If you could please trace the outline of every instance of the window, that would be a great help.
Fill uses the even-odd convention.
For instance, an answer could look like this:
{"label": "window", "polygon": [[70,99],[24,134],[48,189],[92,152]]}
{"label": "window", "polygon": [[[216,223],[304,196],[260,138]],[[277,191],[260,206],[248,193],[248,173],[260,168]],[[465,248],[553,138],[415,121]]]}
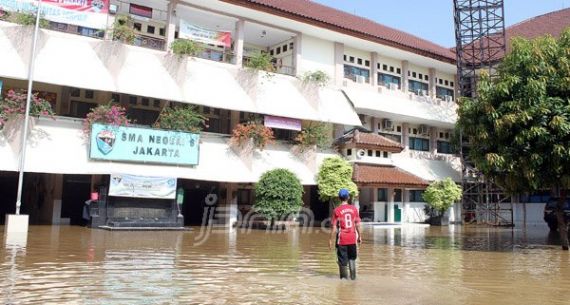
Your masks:
{"label": "window", "polygon": [[397,73],[397,74],[401,74],[401,69],[399,68],[396,69]]}
{"label": "window", "polygon": [[281,47],[277,47],[275,53],[277,55],[279,55],[281,52]]}
{"label": "window", "polygon": [[351,156],[352,154],[352,149],[347,149],[347,154],[346,152],[347,156]]}
{"label": "window", "polygon": [[291,42],[289,44],[289,49],[292,50],[294,49],[294,44],[295,43]]}
{"label": "window", "polygon": [[153,103],[153,107],[158,108],[160,108],[161,104],[160,100],[156,99],[154,99]]}
{"label": "window", "polygon": [[396,127],[397,132],[401,132],[402,128],[401,130],[401,126],[397,126],[397,129]]}
{"label": "window", "polygon": [[373,150],[368,150],[367,153],[368,156],[371,157],[373,156]]}
{"label": "window", "polygon": [[409,193],[410,196],[409,199],[410,202],[425,202],[423,198],[423,195],[424,191],[422,190],[410,190]]}
{"label": "window", "polygon": [[377,201],[382,202],[387,202],[387,189],[385,188],[378,188],[377,191]]}
{"label": "window", "polygon": [[129,9],[129,13],[135,15],[147,18],[152,18],[152,8],[140,5],[132,4],[130,4]]}
{"label": "window", "polygon": [[454,82],[450,82],[450,86],[453,87],[454,87]]}
{"label": "window", "polygon": [[362,59],[360,58],[357,59],[357,64],[360,65],[362,65]]}
{"label": "window", "polygon": [[421,82],[413,80],[409,80],[408,83],[409,83],[408,90],[417,94],[421,91],[428,91],[428,84]]}
{"label": "window", "polygon": [[283,140],[287,141],[292,140],[294,139],[295,135],[294,131],[290,130],[273,128],[273,131],[275,139],[279,140]]}
{"label": "window", "polygon": [[449,85],[449,81],[447,80],[446,79],[444,83],[447,87]]}
{"label": "window", "polygon": [[416,72],[412,72],[412,77],[416,78],[417,76]]}
{"label": "window", "polygon": [[440,82],[438,83],[442,85],[443,84],[443,80],[441,78],[438,80]]}
{"label": "window", "polygon": [[345,55],[347,54],[343,55],[343,60],[346,61],[347,61],[347,55]]}
{"label": "window", "polygon": [[451,89],[446,88],[438,86],[436,86],[436,97],[441,99],[445,99],[446,96],[451,96],[453,100],[454,96],[454,91]]}
{"label": "window", "polygon": [[274,50],[270,50],[270,52],[269,52],[272,57],[274,54]]}
{"label": "window", "polygon": [[384,158],[388,158],[389,156],[388,152],[383,152],[383,156]]}
{"label": "window", "polygon": [[138,31],[142,31],[142,24],[140,23],[134,23],[133,26],[134,29]]}
{"label": "window", "polygon": [[249,189],[238,189],[237,200],[237,204],[240,205],[246,205],[252,203],[250,202],[251,194],[251,190]]}
{"label": "window", "polygon": [[384,71],[388,71],[388,66],[385,64],[382,66]]}
{"label": "window", "polygon": [[427,139],[413,137],[409,137],[409,148],[412,150],[425,151],[429,151],[429,140]]}
{"label": "window", "polygon": [[370,61],[369,60],[365,60],[365,66],[369,67],[370,65]]}
{"label": "window", "polygon": [[283,45],[282,47],[282,51],[285,52],[287,52],[288,48],[288,46],[287,45]]}
{"label": "window", "polygon": [[418,74],[419,78],[418,76],[419,79],[423,79],[423,74],[421,73]]}
{"label": "window", "polygon": [[438,153],[447,154],[452,154],[454,153],[451,145],[450,142],[442,141],[437,141],[437,151]]}
{"label": "window", "polygon": [[443,132],[440,132],[439,135],[440,138],[444,138]]}
{"label": "window", "polygon": [[394,189],[394,202],[402,202],[402,190],[400,189]]}
{"label": "window", "polygon": [[424,79],[425,81],[429,81],[429,76],[428,75],[424,75]]}
{"label": "window", "polygon": [[160,28],[159,31],[159,35],[161,36],[165,36],[165,28]]}
{"label": "window", "polygon": [[154,110],[143,109],[131,107],[127,110],[127,113],[128,117],[132,118],[137,124],[146,125],[152,125],[157,119],[159,115],[159,112]]}
{"label": "window", "polygon": [[148,106],[150,105],[150,101],[149,98],[142,98],[141,101],[141,105],[144,106]]}
{"label": "window", "polygon": [[152,34],[156,33],[155,32],[155,27],[153,26],[149,26],[151,25],[147,26],[147,33]]}
{"label": "window", "polygon": [[348,65],[344,65],[344,76],[349,79],[356,80],[356,76],[362,76],[364,77],[366,82],[368,82],[369,81],[370,71],[367,69],[360,68]]}
{"label": "window", "polygon": [[94,91],[92,90],[85,90],[85,98],[88,99],[93,99],[94,97]]}
{"label": "window", "polygon": [[116,93],[113,93],[112,96],[112,102],[116,103],[120,103],[120,94]]}
{"label": "window", "polygon": [[132,105],[136,105],[137,103],[137,97],[135,96],[129,96],[129,104]]}
{"label": "window", "polygon": [[389,88],[390,86],[390,84],[395,84],[399,90],[401,87],[401,81],[400,77],[395,76],[387,74],[381,73],[379,73],[379,79],[381,84]]}
{"label": "window", "polygon": [[353,56],[350,56],[349,58],[349,62],[354,63],[355,59]]}
{"label": "window", "polygon": [[375,154],[376,157],[381,157],[381,152],[380,151],[376,151]]}
{"label": "window", "polygon": [[76,88],[71,88],[70,91],[70,96],[73,97],[80,97],[80,89]]}

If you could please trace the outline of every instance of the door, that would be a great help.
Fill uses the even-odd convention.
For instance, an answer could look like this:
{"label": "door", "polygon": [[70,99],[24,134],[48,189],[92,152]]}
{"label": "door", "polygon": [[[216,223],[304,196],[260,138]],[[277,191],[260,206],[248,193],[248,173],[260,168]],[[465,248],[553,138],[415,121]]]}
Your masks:
{"label": "door", "polygon": [[394,222],[401,222],[401,210],[397,204],[394,204]]}
{"label": "door", "polygon": [[86,221],[82,219],[82,214],[85,201],[90,198],[91,188],[91,175],[64,175],[63,180],[62,206],[61,215],[62,218],[70,218],[70,225],[84,225]]}
{"label": "door", "polygon": [[185,189],[184,200],[182,210],[184,218],[184,226],[197,226],[202,225],[203,220],[205,211],[205,198],[209,193],[207,189],[199,188],[189,188]]}

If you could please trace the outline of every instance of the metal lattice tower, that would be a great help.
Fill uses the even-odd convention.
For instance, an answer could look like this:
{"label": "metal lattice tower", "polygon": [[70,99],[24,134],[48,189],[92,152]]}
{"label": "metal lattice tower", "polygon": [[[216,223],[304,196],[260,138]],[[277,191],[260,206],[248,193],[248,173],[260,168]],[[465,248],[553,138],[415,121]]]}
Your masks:
{"label": "metal lattice tower", "polygon": [[[504,17],[504,5],[503,0],[454,0],[454,15],[455,23],[457,64],[460,94],[464,97],[474,97],[476,93],[476,85],[481,71],[486,71],[492,77],[496,72],[497,67],[506,52]],[[513,215],[512,198],[508,196],[495,184],[487,179],[478,172],[466,158],[462,158],[463,164],[463,178],[462,182],[464,191],[462,202],[464,219],[468,219],[475,222],[494,225],[513,226]]]}
{"label": "metal lattice tower", "polygon": [[475,93],[477,79],[480,71],[485,70],[491,75],[495,73],[496,67],[504,55],[506,50],[503,0],[454,0],[454,10],[457,64],[460,89],[462,96],[468,97],[472,97]]}

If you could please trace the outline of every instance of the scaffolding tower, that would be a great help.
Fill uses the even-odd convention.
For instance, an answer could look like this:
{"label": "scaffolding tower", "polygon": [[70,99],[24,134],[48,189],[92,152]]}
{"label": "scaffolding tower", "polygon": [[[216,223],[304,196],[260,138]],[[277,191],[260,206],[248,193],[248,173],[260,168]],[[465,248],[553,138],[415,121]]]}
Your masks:
{"label": "scaffolding tower", "polygon": [[[454,0],[454,14],[456,41],[456,52],[459,90],[462,97],[475,97],[478,78],[481,72],[486,71],[492,78],[496,73],[497,67],[506,52],[504,16],[504,0]],[[462,200],[463,210],[463,219],[468,222],[501,226],[513,226],[513,206],[512,198],[506,194],[499,187],[476,170],[468,159],[463,157],[463,149],[460,150],[463,166],[463,176],[462,183],[464,192]]]}

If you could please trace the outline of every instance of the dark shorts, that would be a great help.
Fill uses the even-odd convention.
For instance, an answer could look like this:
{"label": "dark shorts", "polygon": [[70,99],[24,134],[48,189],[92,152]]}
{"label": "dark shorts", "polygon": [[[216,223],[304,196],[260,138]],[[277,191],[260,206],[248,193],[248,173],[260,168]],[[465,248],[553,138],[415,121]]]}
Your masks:
{"label": "dark shorts", "polygon": [[353,245],[337,245],[337,252],[338,264],[342,266],[347,266],[350,259],[351,260],[356,260],[357,258],[357,248],[356,244],[351,244]]}

